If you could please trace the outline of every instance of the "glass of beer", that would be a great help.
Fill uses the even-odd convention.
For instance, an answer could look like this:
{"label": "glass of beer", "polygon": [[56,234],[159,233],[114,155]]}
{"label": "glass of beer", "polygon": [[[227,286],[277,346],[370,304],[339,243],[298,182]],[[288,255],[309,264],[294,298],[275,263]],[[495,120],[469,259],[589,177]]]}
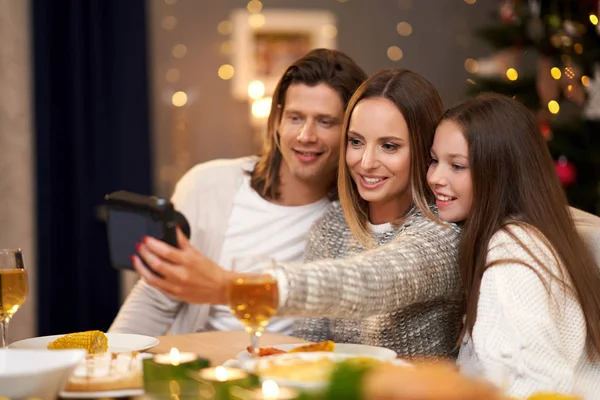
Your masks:
{"label": "glass of beer", "polygon": [[277,310],[279,302],[279,296],[277,282],[271,273],[275,266],[275,260],[266,256],[250,256],[234,258],[232,264],[232,270],[245,275],[230,282],[228,297],[230,312],[242,323],[245,329],[250,335],[252,354],[255,357],[259,355],[259,339],[262,333]]}
{"label": "glass of beer", "polygon": [[8,325],[12,317],[24,302],[28,293],[28,280],[21,249],[0,249],[0,348],[6,348],[8,344],[7,339],[7,333]]}

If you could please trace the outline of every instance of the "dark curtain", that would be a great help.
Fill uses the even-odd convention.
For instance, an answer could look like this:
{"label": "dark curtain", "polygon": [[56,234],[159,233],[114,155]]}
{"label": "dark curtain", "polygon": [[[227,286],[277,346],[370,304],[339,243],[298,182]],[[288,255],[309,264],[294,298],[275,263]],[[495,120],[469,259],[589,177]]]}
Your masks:
{"label": "dark curtain", "polygon": [[119,305],[119,278],[109,261],[105,225],[98,217],[97,208],[102,205],[104,194],[121,189],[150,195],[152,189],[150,148],[146,16],[146,0],[32,0],[36,165],[38,300],[39,335],[66,333],[92,329],[107,330],[117,312]]}

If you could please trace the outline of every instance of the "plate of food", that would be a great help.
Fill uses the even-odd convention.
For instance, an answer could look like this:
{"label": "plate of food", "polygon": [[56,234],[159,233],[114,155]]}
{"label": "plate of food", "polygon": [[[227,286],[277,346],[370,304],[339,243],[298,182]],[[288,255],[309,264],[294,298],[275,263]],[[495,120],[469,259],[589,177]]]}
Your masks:
{"label": "plate of food", "polygon": [[117,353],[148,350],[158,344],[159,340],[153,337],[135,334],[113,333],[104,333],[100,331],[88,331],[62,335],[44,336],[21,340],[10,344],[8,348],[31,349],[42,349],[85,348],[91,353],[108,352]]}
{"label": "plate of food", "polygon": [[[297,343],[277,345],[270,347],[261,347],[259,350],[259,357],[266,357],[281,354],[308,353],[319,352],[336,353],[340,354],[368,356],[385,361],[390,361],[396,359],[397,353],[387,348],[357,344],[335,343],[332,341],[325,341],[317,343]],[[252,359],[251,353],[247,349],[237,354],[237,359],[242,362]]]}
{"label": "plate of food", "polygon": [[19,349],[46,349],[50,351],[69,349],[84,349],[88,353],[84,360],[77,365],[74,371],[70,376],[65,387],[60,396],[66,398],[100,398],[135,396],[143,394],[142,359],[151,355],[138,353],[153,347],[159,343],[158,339],[143,335],[110,333],[106,334],[100,331],[87,331],[70,334],[46,336],[27,339],[12,343],[9,347]]}
{"label": "plate of food", "polygon": [[70,399],[97,399],[129,397],[141,396],[145,393],[143,389],[130,389],[128,390],[120,390],[89,392],[73,392],[63,391],[59,394],[61,398]]}
{"label": "plate of food", "polygon": [[259,376],[261,381],[272,380],[281,386],[288,386],[312,392],[326,389],[333,371],[342,363],[359,367],[373,367],[385,364],[404,365],[411,365],[400,360],[392,360],[388,357],[383,356],[354,354],[330,352],[298,352],[294,353],[286,353],[248,359],[241,363],[242,368]]}
{"label": "plate of food", "polygon": [[64,398],[107,398],[136,396],[144,394],[142,359],[152,356],[148,354],[140,354],[134,351],[129,353],[111,353],[91,354],[87,356],[86,360],[78,365],[73,373],[69,378],[65,387],[60,396]]}

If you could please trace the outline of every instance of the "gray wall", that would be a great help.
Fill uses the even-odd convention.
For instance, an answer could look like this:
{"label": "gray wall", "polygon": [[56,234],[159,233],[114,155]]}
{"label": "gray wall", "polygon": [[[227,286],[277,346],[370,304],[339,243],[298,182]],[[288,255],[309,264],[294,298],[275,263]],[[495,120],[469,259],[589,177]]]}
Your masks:
{"label": "gray wall", "polygon": [[[230,93],[230,81],[219,80],[217,73],[219,66],[231,61],[218,50],[226,37],[216,32],[219,21],[228,19],[230,11],[235,8],[244,8],[247,0],[150,0],[150,23],[154,131],[156,147],[156,187],[158,194],[169,195],[174,183],[188,167],[198,162],[220,157],[236,157],[257,151],[257,141],[250,126],[248,104],[233,99]],[[264,9],[282,8],[289,9],[320,9],[329,10],[336,14],[338,31],[338,48],[353,57],[369,74],[383,68],[404,67],[422,74],[438,88],[447,107],[454,105],[464,97],[467,74],[463,66],[465,58],[486,56],[490,51],[472,34],[475,28],[489,21],[489,13],[498,7],[498,1],[481,0],[471,6],[462,0],[349,0],[343,3],[335,0],[263,0]],[[176,109],[170,105],[170,92],[183,89],[194,95],[187,107]],[[391,62],[386,55],[387,47],[398,45],[404,52],[403,60]],[[171,48],[179,42],[189,47],[186,57],[178,60],[171,56]],[[402,37],[396,31],[396,24],[402,21],[408,21],[413,28],[412,36]],[[180,81],[173,85],[165,81],[167,69],[177,67],[181,72]],[[179,22],[173,30],[166,30],[161,26],[163,18],[170,15],[175,16]],[[173,128],[184,120],[186,128]]]}

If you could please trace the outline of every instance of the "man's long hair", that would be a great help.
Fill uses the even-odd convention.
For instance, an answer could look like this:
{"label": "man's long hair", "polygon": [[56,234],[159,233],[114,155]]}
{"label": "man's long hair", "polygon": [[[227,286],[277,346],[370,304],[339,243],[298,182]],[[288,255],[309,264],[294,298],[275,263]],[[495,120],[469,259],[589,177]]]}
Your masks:
{"label": "man's long hair", "polygon": [[345,109],[348,102],[353,93],[368,76],[350,57],[339,51],[328,49],[314,49],[288,67],[282,76],[274,91],[270,114],[268,118],[266,137],[260,154],[260,158],[251,174],[251,187],[264,198],[276,200],[280,197],[280,183],[279,172],[282,160],[282,156],[279,146],[279,135],[277,131],[285,105],[286,95],[289,87],[293,84],[302,84],[313,87],[320,84],[326,84],[338,93]]}

